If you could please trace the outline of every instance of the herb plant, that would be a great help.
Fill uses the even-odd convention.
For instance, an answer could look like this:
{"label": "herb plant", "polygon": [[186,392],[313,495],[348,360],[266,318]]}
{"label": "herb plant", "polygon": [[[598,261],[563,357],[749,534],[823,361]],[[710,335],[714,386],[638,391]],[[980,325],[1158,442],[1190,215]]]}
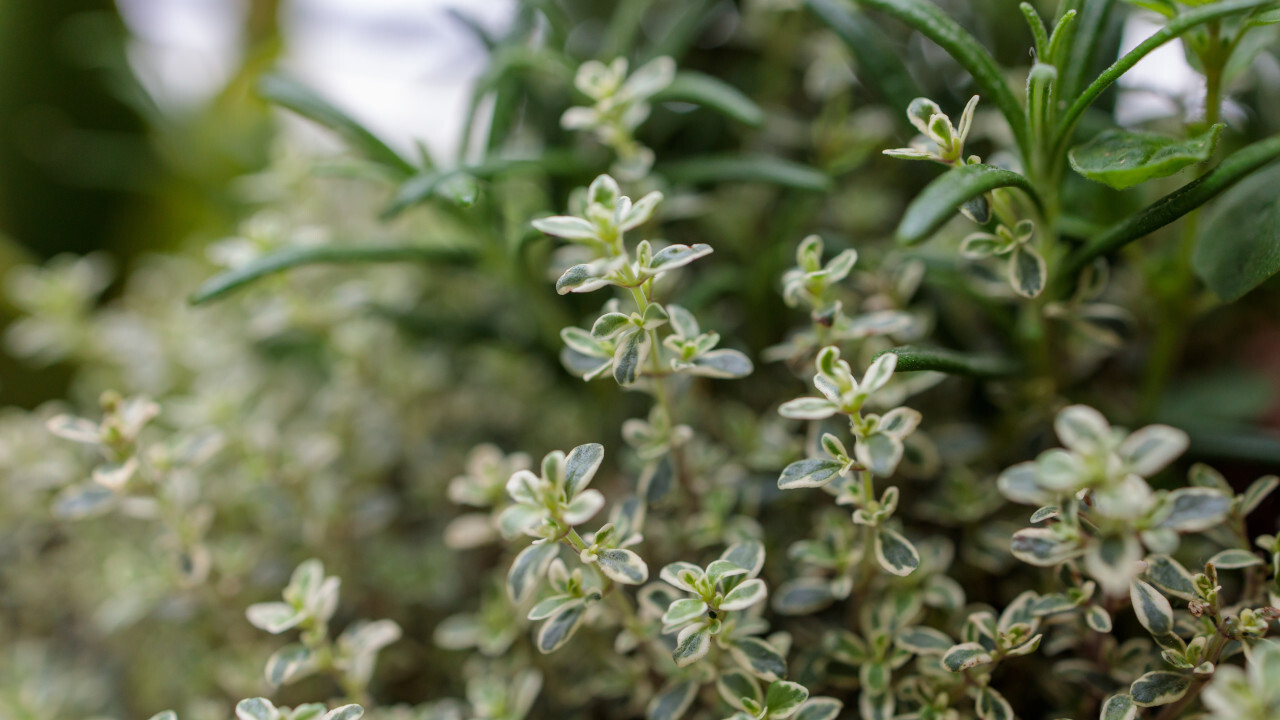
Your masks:
{"label": "herb plant", "polygon": [[[7,332],[15,355],[76,366],[67,401],[0,416],[0,464],[7,480],[4,577],[20,638],[5,650],[0,710],[15,716],[139,716],[257,720],[521,720],[529,718],[1001,720],[1043,718],[1268,720],[1280,716],[1280,544],[1275,509],[1280,440],[1245,417],[1183,393],[1205,366],[1206,319],[1245,329],[1275,303],[1280,250],[1274,186],[1280,141],[1265,106],[1280,7],[1272,0],[1194,3],[1085,1],[962,8],[964,23],[928,0],[578,3],[526,0],[507,36],[481,35],[493,58],[478,86],[456,163],[407,158],[301,84],[274,74],[259,85],[265,98],[343,134],[354,153],[298,176],[284,160],[254,182],[280,190],[234,236],[200,252],[149,260],[107,301],[108,273],[97,255],[13,271],[7,286],[27,315]],[[1116,122],[1116,85],[1146,55],[1177,38],[1204,79],[1203,109],[1138,129]],[[68,659],[38,605],[53,592],[68,598],[69,621],[120,666],[112,693],[50,692],[95,673]],[[1115,30],[1139,13],[1161,28],[1121,55]],[[999,26],[982,42],[966,27]]]}

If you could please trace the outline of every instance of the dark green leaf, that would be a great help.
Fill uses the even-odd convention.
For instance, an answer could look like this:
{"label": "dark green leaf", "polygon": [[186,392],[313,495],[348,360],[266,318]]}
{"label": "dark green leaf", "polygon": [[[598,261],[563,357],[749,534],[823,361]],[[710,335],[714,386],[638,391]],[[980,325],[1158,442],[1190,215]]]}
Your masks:
{"label": "dark green leaf", "polygon": [[282,75],[270,74],[262,77],[258,85],[258,93],[266,99],[340,133],[368,158],[392,169],[401,175],[411,175],[417,170],[369,130],[305,85]]}
{"label": "dark green leaf", "polygon": [[543,623],[537,635],[536,644],[539,651],[543,653],[550,653],[564,645],[572,636],[581,624],[586,608],[586,604],[573,604]]}
{"label": "dark green leaf", "polygon": [[1117,189],[1124,189],[1152,179],[1169,176],[1191,164],[1208,160],[1212,154],[1224,124],[1216,124],[1203,133],[1183,140],[1149,132],[1139,132],[1116,129],[1103,132],[1086,143],[1071,149],[1068,156],[1072,168],[1088,179],[1103,183]]}
{"label": "dark green leaf", "polygon": [[1259,173],[1243,181],[1215,203],[1199,225],[1192,263],[1196,273],[1215,294],[1227,301],[1237,300],[1280,270],[1280,194],[1275,189],[1280,186],[1280,166]]}
{"label": "dark green leaf", "polygon": [[[1096,258],[1109,253],[1174,221],[1208,201],[1263,166],[1280,156],[1280,136],[1274,136],[1248,146],[1230,155],[1211,171],[1157,201],[1143,210],[1117,223],[1095,237],[1068,258],[1058,276],[1062,279],[1071,278]],[[1210,269],[1216,267],[1206,256],[1211,251],[1198,248],[1192,265],[1203,279],[1211,275]],[[1233,285],[1228,277],[1223,278],[1223,288]]]}
{"label": "dark green leaf", "polygon": [[1133,683],[1130,688],[1130,693],[1135,704],[1142,707],[1149,707],[1168,704],[1180,699],[1186,692],[1190,685],[1191,679],[1188,675],[1172,672],[1160,671],[1146,673]]}
{"label": "dark green leaf", "polygon": [[297,267],[315,264],[343,264],[416,262],[453,264],[467,264],[474,260],[474,251],[456,247],[413,245],[385,245],[341,246],[324,245],[287,248],[256,259],[240,267],[221,273],[203,284],[188,300],[193,304],[202,304],[225,296],[263,277]]}
{"label": "dark green leaf", "polygon": [[743,667],[757,676],[769,681],[776,680],[787,674],[786,660],[773,646],[761,639],[752,637],[743,637],[730,646],[730,651],[735,660]]}
{"label": "dark green leaf", "polygon": [[700,184],[726,182],[760,182],[819,192],[831,189],[831,181],[828,176],[811,167],[776,157],[763,156],[715,155],[694,158],[677,162],[661,164],[654,170],[673,183]]}
{"label": "dark green leaf", "polygon": [[857,61],[860,81],[870,84],[891,107],[905,110],[914,98],[922,96],[924,92],[906,69],[901,54],[880,29],[846,4],[837,0],[806,0],[807,7],[845,43]]}
{"label": "dark green leaf", "polygon": [[1125,694],[1118,694],[1110,697],[1104,702],[1100,716],[1100,720],[1136,720],[1138,709],[1134,704],[1132,696]]}
{"label": "dark green leaf", "polygon": [[975,164],[955,168],[936,178],[909,204],[895,234],[899,242],[910,245],[916,244],[928,238],[952,217],[965,202],[972,198],[1002,187],[1016,187],[1026,192],[1036,205],[1040,207],[1040,200],[1029,180],[1023,175],[989,165]]}
{"label": "dark green leaf", "polygon": [[755,127],[761,126],[764,119],[764,113],[754,102],[740,91],[715,77],[692,71],[679,71],[669,85],[652,97],[652,102],[677,101],[691,102],[717,111],[739,122]]}
{"label": "dark green leaf", "polygon": [[666,688],[654,698],[649,704],[646,711],[646,720],[677,720],[684,715],[692,704],[699,686],[695,682],[686,681],[677,683]]}
{"label": "dark green leaf", "polygon": [[1018,363],[1007,357],[989,354],[976,354],[938,348],[923,348],[912,346],[902,346],[881,352],[874,357],[887,353],[899,355],[895,372],[932,371],[980,377],[1000,377],[1016,374],[1019,369]]}

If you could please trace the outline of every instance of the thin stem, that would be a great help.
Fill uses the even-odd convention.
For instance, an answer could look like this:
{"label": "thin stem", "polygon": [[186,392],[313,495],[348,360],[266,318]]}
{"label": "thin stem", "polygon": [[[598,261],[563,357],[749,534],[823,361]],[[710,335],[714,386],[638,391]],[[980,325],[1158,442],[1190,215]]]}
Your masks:
{"label": "thin stem", "polygon": [[[1190,703],[1196,699],[1213,675],[1205,677],[1197,677],[1184,696],[1177,701],[1165,707],[1153,720],[1174,720]],[[1206,651],[1206,660],[1216,666],[1230,638],[1223,632],[1220,624]]]}

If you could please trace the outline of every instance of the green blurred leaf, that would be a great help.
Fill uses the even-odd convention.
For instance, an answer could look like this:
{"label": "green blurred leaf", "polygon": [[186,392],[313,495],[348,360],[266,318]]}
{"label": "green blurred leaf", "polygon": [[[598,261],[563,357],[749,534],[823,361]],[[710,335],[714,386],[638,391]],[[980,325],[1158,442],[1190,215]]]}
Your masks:
{"label": "green blurred leaf", "polygon": [[823,173],[811,167],[783,159],[767,156],[716,155],[699,157],[677,162],[660,164],[655,170],[673,183],[700,184],[722,182],[760,182],[813,191],[826,191],[831,189],[831,179]]}
{"label": "green blurred leaf", "polygon": [[880,11],[905,23],[920,32],[945,50],[972,76],[981,96],[991,101],[1006,118],[1024,157],[1028,155],[1027,121],[1021,103],[1005,81],[1003,73],[990,54],[972,35],[928,0],[858,0],[859,4]]}
{"label": "green blurred leaf", "polygon": [[1029,180],[1020,174],[985,164],[973,164],[952,169],[932,181],[908,206],[896,231],[897,241],[909,245],[914,245],[928,238],[952,217],[966,201],[1002,187],[1015,187],[1023,190],[1039,208],[1040,200]]}
{"label": "green blurred leaf", "polygon": [[[1280,156],[1280,135],[1254,143],[1228,156],[1211,171],[1155,202],[1143,210],[1124,219],[1093,238],[1064,262],[1057,277],[1063,280],[1071,278],[1095,258],[1111,252],[1180,218]],[[1198,246],[1193,265],[1203,278],[1210,263],[1199,256],[1204,252]],[[1229,279],[1224,279],[1224,286],[1230,284]]]}
{"label": "green blurred leaf", "polygon": [[206,282],[190,296],[189,303],[198,305],[223,297],[263,277],[301,266],[316,264],[342,264],[415,262],[457,264],[468,264],[475,259],[475,251],[457,247],[414,245],[368,245],[364,246],[318,246],[289,248],[261,257],[242,266],[217,275]]}
{"label": "green blurred leaf", "polygon": [[[872,85],[890,106],[904,111],[914,98],[924,95],[923,91],[904,65],[901,54],[890,42],[879,28],[839,0],[805,0],[809,9],[841,39],[853,54],[857,62],[860,81]],[[899,122],[906,122],[899,114]]]}
{"label": "green blurred leaf", "polygon": [[258,93],[266,99],[340,133],[364,155],[402,175],[412,175],[417,169],[404,159],[364,126],[306,86],[288,77],[277,74],[267,74],[258,83]]}
{"label": "green blurred leaf", "polygon": [[652,102],[678,101],[691,102],[717,111],[739,122],[758,128],[764,122],[764,113],[751,99],[734,87],[714,77],[693,71],[679,71],[670,84],[651,98]]}
{"label": "green blurred leaf", "polygon": [[1072,148],[1068,155],[1072,168],[1088,179],[1103,183],[1117,189],[1124,189],[1152,179],[1171,175],[1192,164],[1208,160],[1212,154],[1224,124],[1216,124],[1203,133],[1181,140],[1155,133],[1130,131],[1117,129],[1103,132],[1085,144]]}
{"label": "green blurred leaf", "polygon": [[1280,167],[1275,167],[1249,178],[1225,194],[1211,209],[1199,225],[1192,263],[1196,273],[1214,293],[1228,302],[1237,300],[1280,270],[1280,192]]}

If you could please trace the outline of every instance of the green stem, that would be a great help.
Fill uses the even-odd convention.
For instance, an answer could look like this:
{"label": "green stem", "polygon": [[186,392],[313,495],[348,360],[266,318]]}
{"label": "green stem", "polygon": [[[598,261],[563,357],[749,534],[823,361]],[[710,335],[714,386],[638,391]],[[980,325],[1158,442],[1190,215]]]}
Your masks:
{"label": "green stem", "polygon": [[[1183,351],[1194,312],[1194,277],[1191,266],[1198,226],[1199,208],[1191,212],[1183,226],[1179,243],[1157,277],[1167,278],[1167,282],[1157,284],[1156,298],[1162,298],[1159,307],[1167,309],[1157,327],[1140,394],[1139,416],[1147,419],[1155,413]],[[1228,45],[1222,42],[1220,21],[1214,20],[1208,24],[1208,42],[1205,52],[1201,57],[1206,79],[1205,110],[1205,124],[1210,127],[1219,120],[1221,101],[1221,81],[1228,55]]]}

